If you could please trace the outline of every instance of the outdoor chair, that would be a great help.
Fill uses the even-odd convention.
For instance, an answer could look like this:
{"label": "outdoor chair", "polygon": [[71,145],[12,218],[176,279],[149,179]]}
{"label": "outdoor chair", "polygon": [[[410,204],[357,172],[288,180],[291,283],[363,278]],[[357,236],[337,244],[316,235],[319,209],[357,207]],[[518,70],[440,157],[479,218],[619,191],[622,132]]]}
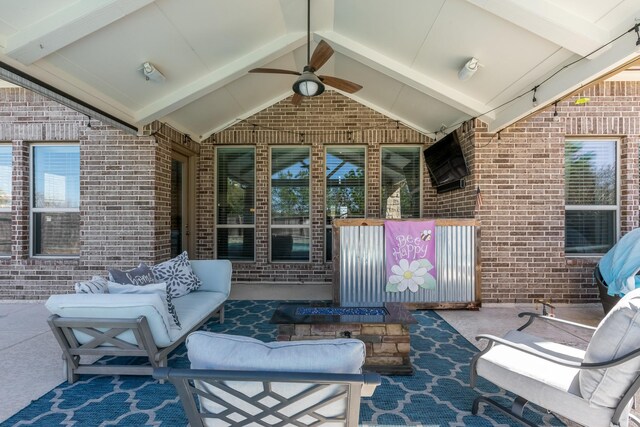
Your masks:
{"label": "outdoor chair", "polygon": [[371,396],[381,379],[378,374],[361,374],[365,353],[364,342],[353,339],[341,339],[273,342],[268,344],[252,338],[205,332],[194,332],[187,339],[188,356],[191,363],[191,369],[154,368],[153,377],[160,380],[168,380],[176,387],[190,426],[293,425],[311,425],[354,426],[358,424],[361,396]]}
{"label": "outdoor chair", "polygon": [[[537,425],[522,417],[524,407],[528,401],[575,422],[591,427],[627,426],[630,419],[640,426],[640,420],[630,413],[634,395],[640,387],[640,288],[625,295],[605,317],[596,328],[535,313],[520,313],[519,317],[529,316],[527,322],[521,327],[508,333],[502,338],[489,335],[480,335],[475,339],[487,341],[487,347],[474,357],[471,364],[471,386],[475,387],[478,377],[482,377],[517,396],[510,409],[485,396],[478,397],[473,404],[472,413],[477,414],[480,403],[485,403],[529,426]],[[594,332],[585,351],[522,332],[537,319],[561,325],[583,328]]]}

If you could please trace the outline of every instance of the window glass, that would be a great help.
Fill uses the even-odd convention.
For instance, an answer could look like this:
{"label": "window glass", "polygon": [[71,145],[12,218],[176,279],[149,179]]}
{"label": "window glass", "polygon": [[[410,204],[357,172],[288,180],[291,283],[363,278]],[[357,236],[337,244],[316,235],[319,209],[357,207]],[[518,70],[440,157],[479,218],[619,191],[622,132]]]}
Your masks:
{"label": "window glass", "polygon": [[53,256],[71,256],[79,254],[80,246],[80,217],[79,212],[80,186],[79,182],[80,168],[80,151],[78,145],[38,145],[33,147],[33,171],[32,232],[32,255]]}
{"label": "window glass", "polygon": [[271,152],[271,261],[310,261],[310,196],[309,185],[310,163],[310,149],[306,147],[272,147]]}
{"label": "window glass", "polygon": [[618,232],[617,227],[618,208],[617,203],[617,164],[616,141],[600,141],[596,140],[584,141],[568,140],[565,145],[565,253],[570,254],[603,254],[615,244]]}
{"label": "window glass", "polygon": [[365,167],[366,151],[365,147],[328,147],[326,151],[326,171],[325,175],[326,185],[326,220],[327,230],[325,242],[326,261],[332,260],[332,237],[331,224],[335,218],[361,218],[365,217],[366,202],[365,198],[366,192],[366,178]]}
{"label": "window glass", "polygon": [[255,193],[255,147],[217,147],[217,189],[216,193],[217,201],[217,255],[219,259],[225,259],[243,261],[254,261]]}
{"label": "window glass", "polygon": [[66,213],[56,212],[38,212],[34,214],[33,228],[34,226],[34,254],[39,255],[56,256],[75,255],[79,254],[80,245],[79,240],[80,217],[79,212],[70,212]]}
{"label": "window glass", "polygon": [[79,208],[79,175],[80,159],[78,146],[36,146],[33,151],[34,157],[34,208]]}
{"label": "window glass", "polygon": [[381,179],[381,190],[382,218],[419,218],[421,202],[421,146],[412,146],[410,147],[381,147],[381,164],[382,168]]}
{"label": "window glass", "polygon": [[1,144],[0,147],[0,256],[9,256],[11,253],[11,209],[12,187],[12,146],[9,144]]}
{"label": "window glass", "polygon": [[616,188],[616,148],[615,141],[567,141],[565,149],[565,183],[566,205],[616,205],[617,201]]}

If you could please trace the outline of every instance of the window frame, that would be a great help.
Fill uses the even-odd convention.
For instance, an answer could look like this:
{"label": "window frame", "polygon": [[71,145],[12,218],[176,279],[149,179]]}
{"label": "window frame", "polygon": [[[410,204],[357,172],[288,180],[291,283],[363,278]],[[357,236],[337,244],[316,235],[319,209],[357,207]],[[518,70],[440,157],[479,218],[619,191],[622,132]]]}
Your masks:
{"label": "window frame", "polygon": [[424,158],[423,154],[424,146],[421,144],[381,144],[379,150],[380,169],[378,181],[379,189],[379,196],[380,200],[379,213],[381,219],[388,219],[383,210],[383,199],[382,195],[383,185],[382,186],[383,178],[383,151],[387,148],[417,148],[419,155],[419,214],[418,218],[422,218],[423,214],[424,186]]}
{"label": "window frame", "polygon": [[[10,203],[9,207],[0,207],[0,214],[4,214],[9,213],[11,223],[13,220],[11,215],[13,203],[13,150],[13,146],[12,142],[8,141],[0,141],[0,147],[6,146],[9,147],[12,160],[11,163],[11,173],[9,178],[10,190]],[[11,246],[9,252],[9,253],[0,253],[0,259],[4,259],[11,258],[12,254]],[[11,244],[13,239],[12,232],[10,232],[10,238]]]}
{"label": "window frame", "polygon": [[323,262],[327,264],[331,264],[333,260],[327,260],[327,253],[329,249],[327,235],[327,230],[331,230],[333,225],[331,224],[327,224],[327,198],[328,192],[326,168],[327,166],[327,153],[329,149],[336,148],[360,148],[364,149],[364,199],[364,217],[352,217],[355,218],[367,218],[368,212],[367,213],[368,203],[368,194],[369,190],[368,185],[368,146],[365,144],[329,144],[324,146],[324,171],[323,178],[324,184],[323,213],[323,222],[325,226],[323,240],[324,240],[323,245],[324,248],[323,253]]}
{"label": "window frame", "polygon": [[[621,149],[621,142],[620,138],[595,137],[567,137],[564,141],[564,150],[566,150],[566,144],[571,141],[578,142],[613,142],[615,147],[615,154],[616,170],[615,175],[616,181],[615,185],[616,189],[616,196],[615,205],[567,205],[566,182],[564,180],[564,208],[565,212],[564,219],[564,229],[565,235],[563,238],[565,258],[585,258],[600,257],[605,254],[592,252],[588,253],[566,253],[566,230],[567,226],[566,221],[566,211],[614,211],[615,222],[614,239],[614,246],[620,238],[621,234],[621,156],[620,147]],[[566,172],[566,155],[563,150],[563,172]]]}
{"label": "window frame", "polygon": [[[312,178],[311,174],[312,166],[312,146],[303,144],[285,144],[281,145],[270,145],[268,149],[269,152],[268,157],[268,257],[269,263],[278,264],[309,264],[312,260],[312,202],[313,198],[312,189]],[[306,226],[292,225],[276,225],[272,224],[272,165],[273,149],[288,148],[299,148],[301,147],[307,148],[309,153],[309,181],[308,185],[309,193],[309,204],[308,223]],[[305,228],[309,230],[309,256],[307,260],[273,260],[272,245],[272,229],[303,229]]]}
{"label": "window frame", "polygon": [[[216,256],[218,260],[218,229],[247,228],[247,229],[251,228],[254,230],[253,253],[253,260],[228,260],[233,263],[243,263],[247,264],[256,262],[256,223],[257,183],[257,149],[255,145],[251,145],[243,144],[239,145],[233,144],[228,144],[226,145],[219,145],[215,146],[215,157],[214,190],[214,214],[215,218],[214,229],[214,244]],[[254,172],[253,209],[254,220],[253,224],[219,224],[218,207],[219,194],[218,189],[218,183],[219,177],[218,168],[219,150],[225,148],[243,148],[252,149],[254,154],[254,160],[253,164]]]}
{"label": "window frame", "polygon": [[29,234],[29,257],[39,259],[79,259],[81,250],[81,242],[78,255],[43,255],[35,254],[35,214],[47,212],[58,213],[70,213],[77,212],[80,216],[80,209],[82,202],[81,197],[79,197],[78,208],[37,208],[34,206],[35,202],[34,198],[35,182],[35,166],[34,162],[35,158],[34,153],[36,147],[43,146],[49,147],[66,146],[74,146],[78,147],[78,153],[80,162],[78,171],[79,175],[79,188],[81,177],[81,151],[79,142],[65,141],[53,142],[35,142],[30,144],[29,149]]}

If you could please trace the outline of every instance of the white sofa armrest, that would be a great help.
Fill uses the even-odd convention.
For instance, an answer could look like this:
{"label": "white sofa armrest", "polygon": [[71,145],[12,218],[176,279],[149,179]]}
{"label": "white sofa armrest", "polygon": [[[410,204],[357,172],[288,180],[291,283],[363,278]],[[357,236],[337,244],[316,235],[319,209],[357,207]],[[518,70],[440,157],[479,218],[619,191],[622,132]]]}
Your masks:
{"label": "white sofa armrest", "polygon": [[224,294],[226,299],[230,293],[232,268],[231,262],[227,260],[190,260],[191,266],[194,272],[202,282],[202,286],[197,291],[201,291],[218,292]]}
{"label": "white sofa armrest", "polygon": [[[62,294],[60,295],[52,295],[47,301],[45,305],[50,312],[64,318],[75,318],[134,319],[140,316],[146,316],[156,347],[168,347],[173,341],[169,334],[169,323],[164,303],[157,294]],[[136,341],[131,331],[127,331],[117,337],[135,345]],[[76,338],[82,343],[90,341],[91,337],[76,331]]]}

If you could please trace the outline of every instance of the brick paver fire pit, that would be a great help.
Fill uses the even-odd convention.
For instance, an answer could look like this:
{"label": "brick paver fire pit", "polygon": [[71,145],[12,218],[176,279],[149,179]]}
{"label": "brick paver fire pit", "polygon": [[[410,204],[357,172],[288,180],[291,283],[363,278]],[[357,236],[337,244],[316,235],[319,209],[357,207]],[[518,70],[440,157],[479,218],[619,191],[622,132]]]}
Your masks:
{"label": "brick paver fire pit", "polygon": [[277,308],[270,322],[278,325],[278,341],[295,340],[342,338],[348,337],[362,340],[366,347],[366,356],[364,369],[388,375],[409,375],[413,373],[410,357],[410,338],[409,325],[417,322],[401,303],[386,303],[381,307],[335,307],[321,303],[306,304],[284,303]]}

